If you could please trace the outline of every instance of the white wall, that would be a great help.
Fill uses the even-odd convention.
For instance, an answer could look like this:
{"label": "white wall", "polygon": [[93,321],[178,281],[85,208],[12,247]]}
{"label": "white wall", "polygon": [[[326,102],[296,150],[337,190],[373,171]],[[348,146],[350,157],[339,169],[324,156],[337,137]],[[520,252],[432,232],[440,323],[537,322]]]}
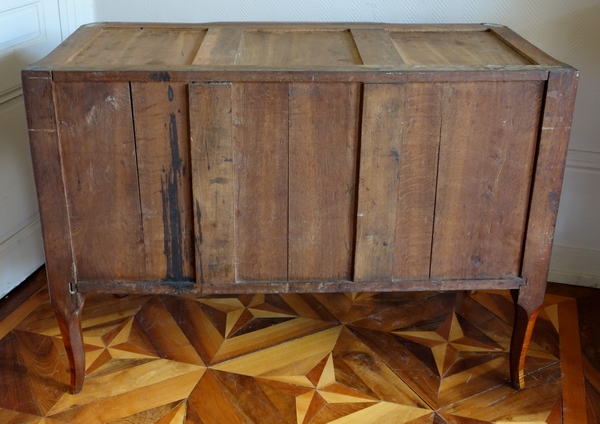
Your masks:
{"label": "white wall", "polygon": [[581,74],[562,200],[558,220],[550,276],[551,281],[600,287],[600,0],[412,0],[408,1],[388,0],[353,0],[347,1],[325,0],[295,0],[291,1],[261,0],[231,0],[179,1],[165,2],[157,0],[91,0],[93,4],[93,16],[96,21],[161,21],[184,22],[239,21],[351,21],[406,23],[470,23],[492,22],[506,25],[551,55],[579,69]]}

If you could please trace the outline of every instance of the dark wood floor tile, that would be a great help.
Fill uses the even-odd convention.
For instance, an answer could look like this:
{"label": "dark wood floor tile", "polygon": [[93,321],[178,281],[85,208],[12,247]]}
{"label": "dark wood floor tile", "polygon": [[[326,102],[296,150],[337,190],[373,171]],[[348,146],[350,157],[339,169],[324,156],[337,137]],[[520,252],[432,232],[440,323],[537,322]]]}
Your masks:
{"label": "dark wood floor tile", "polygon": [[456,294],[455,292],[447,292],[449,293],[434,294],[420,301],[416,301],[405,303],[378,313],[376,312],[363,318],[352,321],[352,326],[368,328],[383,331],[392,331],[401,329],[416,325],[423,325],[429,322],[434,323],[446,318],[448,314],[454,309]]}
{"label": "dark wood floor tile", "polygon": [[0,379],[0,408],[11,410],[30,415],[43,416],[43,412],[38,401],[34,387],[29,375],[29,371],[23,358],[17,338],[14,334],[10,333],[0,340],[0,371],[2,375]]}
{"label": "dark wood floor tile", "polygon": [[177,411],[177,407],[181,405],[183,402],[179,401],[147,410],[142,411],[142,412],[125,417],[117,419],[106,424],[153,424],[159,422],[163,418],[169,418],[168,415],[173,415],[172,412]]}
{"label": "dark wood floor tile", "polygon": [[286,419],[253,377],[227,372],[213,371],[213,375],[231,403],[235,405],[236,410],[243,416],[249,418],[250,422],[258,424],[266,422],[273,423],[287,423]]}
{"label": "dark wood floor tile", "polygon": [[0,422],[4,424],[27,424],[32,423],[38,424],[44,417],[24,413],[20,412],[14,410],[6,409],[0,407]]}
{"label": "dark wood floor tile", "polygon": [[190,394],[188,400],[188,422],[195,421],[206,424],[220,424],[218,423],[245,424],[244,416],[235,408],[236,402],[232,402],[223,390],[213,371],[209,369],[205,373]]}
{"label": "dark wood floor tile", "polygon": [[52,407],[68,389],[70,378],[67,371],[68,367],[68,362],[64,361],[59,355],[53,341],[50,337],[33,333],[15,331],[14,333],[19,345],[24,364],[26,365],[32,386],[38,403],[45,416]]}
{"label": "dark wood floor tile", "polygon": [[600,423],[600,391],[595,387],[587,381],[586,382],[585,388],[586,392],[586,409],[587,413],[588,423],[592,424],[596,424]]}

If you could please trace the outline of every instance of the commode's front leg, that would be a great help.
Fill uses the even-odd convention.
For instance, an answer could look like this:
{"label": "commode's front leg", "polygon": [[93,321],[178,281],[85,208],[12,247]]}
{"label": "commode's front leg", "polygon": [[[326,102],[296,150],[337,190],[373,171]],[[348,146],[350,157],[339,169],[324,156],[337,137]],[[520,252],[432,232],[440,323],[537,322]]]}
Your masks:
{"label": "commode's front leg", "polygon": [[535,324],[543,299],[543,292],[541,298],[530,297],[523,293],[523,289],[511,291],[515,304],[515,314],[510,349],[510,375],[512,384],[515,389],[521,389],[525,387],[524,370],[526,356]]}
{"label": "commode's front leg", "polygon": [[68,358],[70,369],[70,385],[69,390],[71,394],[78,394],[82,389],[85,377],[85,355],[82,332],[81,321],[81,315],[85,297],[81,294],[73,294],[70,301],[55,305],[53,301],[54,310],[57,319]]}

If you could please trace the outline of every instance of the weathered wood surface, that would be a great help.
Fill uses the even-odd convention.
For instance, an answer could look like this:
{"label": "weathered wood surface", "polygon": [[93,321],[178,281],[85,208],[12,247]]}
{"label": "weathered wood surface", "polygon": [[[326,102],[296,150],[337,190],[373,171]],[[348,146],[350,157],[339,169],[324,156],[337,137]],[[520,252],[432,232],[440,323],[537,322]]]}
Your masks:
{"label": "weathered wood surface", "polygon": [[354,280],[361,281],[395,279],[399,280],[429,278],[439,143],[441,126],[442,86],[435,84],[417,84],[395,85],[366,85],[363,116],[363,131],[361,147],[360,182],[357,219],[357,244]]}
{"label": "weathered wood surface", "polygon": [[474,290],[480,289],[499,290],[517,289],[525,284],[525,280],[518,278],[507,278],[503,279],[434,280],[430,279],[397,281],[392,283],[388,280],[381,281],[359,282],[347,280],[312,280],[264,281],[242,282],[235,284],[224,284],[220,282],[205,282],[201,285],[195,285],[191,282],[162,281],[128,282],[123,281],[105,282],[81,282],[77,284],[77,290],[82,293],[95,293],[93,292],[126,294],[135,293],[158,294],[182,294],[186,293],[197,294],[257,293],[319,293],[367,291],[372,292],[380,292],[444,290]]}
{"label": "weathered wood surface", "polygon": [[480,278],[495,276],[517,276],[520,271],[523,239],[526,222],[534,157],[541,109],[543,86],[537,82],[518,83],[457,83],[444,88],[444,107],[442,122],[431,270],[431,277]]}
{"label": "weathered wood surface", "polygon": [[559,62],[546,55],[505,27],[493,25],[428,25],[358,24],[255,23],[235,24],[219,23],[190,25],[135,23],[106,23],[84,26],[39,65],[68,69],[90,67],[103,68],[128,65],[151,66],[168,64],[170,68],[221,66],[270,68],[285,67],[321,67],[340,69],[346,66],[363,68],[363,72],[370,72],[366,66],[398,68],[404,65],[434,66],[447,65],[514,65],[524,68],[537,64],[553,66],[563,66]]}
{"label": "weathered wood surface", "polygon": [[555,226],[563,180],[569,138],[571,129],[572,117],[578,80],[578,72],[551,72],[546,89],[546,94],[538,144],[529,215],[525,240],[521,273],[530,283],[527,288],[520,291],[519,304],[528,310],[535,310],[541,304],[547,278]]}
{"label": "weathered wood surface", "polygon": [[354,252],[354,226],[356,206],[356,188],[358,153],[360,88],[358,84],[294,84],[290,86],[289,161],[289,229],[288,278],[292,280],[315,279],[347,279],[351,278]]}
{"label": "weathered wood surface", "polygon": [[76,53],[70,56],[65,62],[73,66],[107,65],[114,64],[121,66],[157,65],[168,66],[190,65],[202,42],[207,30],[185,29],[179,32],[163,28],[149,28],[142,26],[135,27],[105,28],[94,34],[94,39],[85,45]]}
{"label": "weathered wood surface", "polygon": [[[526,68],[511,66],[495,67],[491,70],[481,66],[462,66],[458,69],[454,66],[440,66],[434,70],[420,69],[416,70],[411,65],[393,70],[385,67],[379,68],[371,68],[369,72],[359,71],[354,68],[339,68],[335,70],[308,70],[288,68],[277,70],[259,70],[255,69],[239,70],[214,66],[201,70],[191,69],[164,71],[164,66],[148,65],[143,71],[133,70],[124,70],[118,67],[108,67],[102,70],[82,70],[77,67],[64,66],[53,72],[53,81],[72,82],[84,81],[88,82],[125,81],[144,82],[159,81],[182,82],[263,82],[294,83],[298,82],[341,83],[353,83],[357,82],[370,83],[440,82],[451,82],[530,81],[547,81],[549,66],[530,66]],[[552,69],[562,70],[569,69],[564,67],[557,67]]]}
{"label": "weathered wood surface", "polygon": [[188,101],[187,84],[163,83],[132,83],[131,88],[138,178],[142,218],[145,259],[145,275],[149,278],[159,280],[163,279],[178,280],[191,279],[195,277],[194,263],[192,205],[191,195],[189,126],[188,121]]}
{"label": "weathered wood surface", "polygon": [[193,192],[196,281],[214,281],[231,282],[235,281],[234,220],[234,176],[233,165],[231,84],[192,84],[189,88],[190,132]]}
{"label": "weathered wood surface", "polygon": [[58,83],[55,90],[58,127],[61,149],[61,157],[71,230],[72,247],[78,280],[141,280],[145,273],[145,264],[143,236],[133,123],[132,118],[129,84],[125,83]]}
{"label": "weathered wood surface", "polygon": [[36,183],[46,258],[47,275],[50,298],[57,319],[59,323],[64,343],[68,346],[67,354],[70,370],[70,393],[76,393],[81,390],[85,375],[85,364],[84,349],[80,321],[84,298],[82,294],[76,293],[75,286],[78,277],[73,248],[73,238],[70,213],[66,191],[67,183],[63,172],[62,153],[59,138],[60,133],[56,119],[61,106],[55,103],[55,96],[50,74],[46,72],[25,71],[23,75],[24,91],[34,172]]}
{"label": "weathered wood surface", "polygon": [[239,48],[243,32],[242,28],[236,27],[215,27],[208,30],[204,39],[193,61],[193,64],[205,64],[209,63],[221,65],[232,65],[236,63]]}
{"label": "weathered wood surface", "polygon": [[404,62],[409,65],[523,65],[532,64],[528,60],[492,32],[488,31],[476,32],[406,32],[401,30],[390,32],[390,36],[397,48]]}
{"label": "weathered wood surface", "polygon": [[323,67],[333,68],[348,65],[362,65],[361,60],[352,36],[348,30],[295,30],[274,29],[270,30],[244,30],[236,64],[241,66],[258,67],[279,67],[283,66],[316,68]]}
{"label": "weathered wood surface", "polygon": [[364,65],[371,66],[399,66],[404,64],[404,62],[386,31],[382,29],[375,29],[373,28],[365,29],[356,28],[351,30],[352,35],[360,56],[361,61]]}
{"label": "weathered wood surface", "polygon": [[[546,88],[543,114],[541,118],[541,123],[529,210],[522,262],[521,273],[529,283],[513,293],[517,314],[528,318],[531,326],[542,303],[548,274],[555,225],[562,186],[576,90],[578,81],[578,72],[551,72]],[[524,361],[529,341],[528,333],[523,331],[524,319],[515,324],[511,347],[511,372],[514,387],[524,387],[524,373],[521,365]]]}
{"label": "weathered wood surface", "polygon": [[234,84],[232,88],[232,137],[233,149],[235,224],[235,261],[237,281],[270,280],[286,280],[288,273],[288,162],[289,158],[288,147],[289,132],[288,117],[288,84],[258,84]]}

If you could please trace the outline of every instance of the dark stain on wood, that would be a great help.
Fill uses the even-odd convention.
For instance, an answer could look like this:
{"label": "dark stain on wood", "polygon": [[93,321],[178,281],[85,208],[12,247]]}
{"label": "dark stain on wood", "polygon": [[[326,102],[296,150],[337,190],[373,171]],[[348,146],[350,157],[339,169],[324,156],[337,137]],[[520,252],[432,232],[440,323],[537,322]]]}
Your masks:
{"label": "dark stain on wood", "polygon": [[178,281],[184,279],[183,262],[184,258],[183,253],[183,228],[181,220],[178,190],[182,179],[185,175],[185,168],[179,150],[176,115],[171,112],[169,126],[169,135],[171,155],[171,168],[166,177],[166,183],[161,176],[161,188],[163,217],[164,239],[164,253],[167,259],[167,266],[166,279],[170,279]]}
{"label": "dark stain on wood", "polygon": [[[174,96],[173,89],[171,85],[169,85],[168,88],[168,99],[171,103],[173,100]],[[180,110],[177,111],[180,112]]]}
{"label": "dark stain on wood", "polygon": [[223,177],[216,177],[218,178],[210,179],[210,184],[223,184],[228,182],[228,179]]}
{"label": "dark stain on wood", "polygon": [[168,72],[155,72],[151,74],[151,77],[153,81],[169,81],[171,80],[170,75]]}

